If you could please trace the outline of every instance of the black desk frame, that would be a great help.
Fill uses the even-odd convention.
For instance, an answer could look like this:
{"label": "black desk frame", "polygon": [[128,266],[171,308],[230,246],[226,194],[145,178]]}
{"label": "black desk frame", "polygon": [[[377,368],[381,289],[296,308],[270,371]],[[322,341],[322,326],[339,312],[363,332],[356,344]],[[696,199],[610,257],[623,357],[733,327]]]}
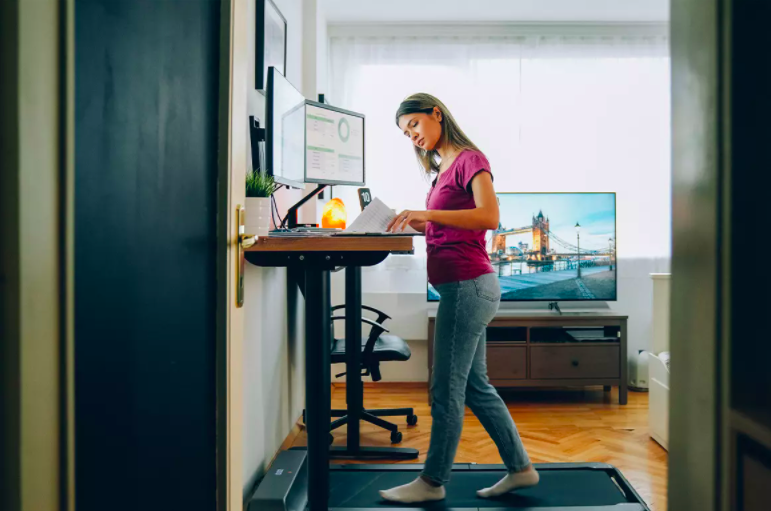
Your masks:
{"label": "black desk frame", "polygon": [[[290,271],[288,278],[296,278],[304,289],[305,301],[305,326],[306,420],[308,463],[308,493],[309,511],[327,511],[329,498],[329,431],[331,419],[331,295],[330,273],[337,268],[346,267],[345,309],[346,317],[346,368],[349,378],[346,393],[348,403],[363,403],[363,389],[361,382],[361,267],[375,265],[385,260],[393,251],[319,251],[315,252],[283,251],[247,251],[244,256],[252,264],[265,267],[287,267]],[[397,448],[362,448],[359,444],[360,407],[354,406],[348,424],[346,455],[353,457],[367,456],[368,451],[374,457],[388,457],[382,455],[384,451],[392,451]]]}

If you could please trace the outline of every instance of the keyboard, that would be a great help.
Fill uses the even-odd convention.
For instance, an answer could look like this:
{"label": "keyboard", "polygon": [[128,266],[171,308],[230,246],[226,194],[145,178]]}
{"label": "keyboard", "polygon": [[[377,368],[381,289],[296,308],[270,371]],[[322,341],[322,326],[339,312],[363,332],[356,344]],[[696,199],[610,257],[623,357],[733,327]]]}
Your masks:
{"label": "keyboard", "polygon": [[327,233],[338,232],[342,231],[342,229],[336,228],[305,227],[295,227],[297,228],[285,229],[277,229],[270,231],[271,234],[278,233],[317,232]]}
{"label": "keyboard", "polygon": [[277,229],[269,232],[269,236],[286,237],[297,237],[320,236],[328,236],[342,231],[341,229],[335,228],[300,227],[296,228],[290,229]]}

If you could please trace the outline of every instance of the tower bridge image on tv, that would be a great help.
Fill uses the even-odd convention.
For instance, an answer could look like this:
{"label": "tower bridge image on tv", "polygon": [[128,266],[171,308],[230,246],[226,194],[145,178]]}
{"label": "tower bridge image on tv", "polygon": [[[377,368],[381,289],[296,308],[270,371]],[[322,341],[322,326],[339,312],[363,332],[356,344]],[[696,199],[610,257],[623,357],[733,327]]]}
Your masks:
{"label": "tower bridge image on tv", "polygon": [[[503,298],[537,299],[547,297],[564,296],[568,299],[615,299],[615,240],[611,237],[604,248],[581,248],[580,225],[576,224],[576,240],[567,241],[551,230],[549,217],[540,212],[534,215],[529,225],[514,227],[501,225],[493,232],[487,247],[491,262],[499,277]],[[532,244],[522,241],[515,245],[509,245],[508,236],[532,234]]]}

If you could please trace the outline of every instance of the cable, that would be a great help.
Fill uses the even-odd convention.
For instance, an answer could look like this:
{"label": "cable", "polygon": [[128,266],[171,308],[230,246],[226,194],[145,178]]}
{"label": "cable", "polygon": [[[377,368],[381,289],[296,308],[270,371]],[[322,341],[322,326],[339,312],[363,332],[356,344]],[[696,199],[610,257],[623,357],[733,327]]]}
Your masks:
{"label": "cable", "polygon": [[[281,221],[281,216],[277,206],[277,202],[275,199],[274,194],[271,194],[272,202],[273,207],[271,211],[272,217],[275,209],[275,214]],[[277,224],[274,217],[273,222],[277,229],[283,229],[285,224],[285,220],[282,220],[280,224]],[[284,185],[279,185],[275,188],[274,193],[283,186]]]}
{"label": "cable", "polygon": [[272,193],[270,197],[271,201],[271,218],[273,222],[274,227],[277,227],[275,218],[274,214],[274,210],[277,210],[275,203],[275,199]]}

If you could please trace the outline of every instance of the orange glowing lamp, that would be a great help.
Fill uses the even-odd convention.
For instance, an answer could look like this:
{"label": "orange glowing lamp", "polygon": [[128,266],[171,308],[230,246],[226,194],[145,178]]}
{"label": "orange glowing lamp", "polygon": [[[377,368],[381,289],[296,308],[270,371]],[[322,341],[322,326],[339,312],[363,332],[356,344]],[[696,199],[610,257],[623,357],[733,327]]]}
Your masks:
{"label": "orange glowing lamp", "polygon": [[338,198],[333,198],[324,207],[321,224],[323,228],[336,228],[345,229],[346,225],[347,217],[346,209],[343,201]]}

